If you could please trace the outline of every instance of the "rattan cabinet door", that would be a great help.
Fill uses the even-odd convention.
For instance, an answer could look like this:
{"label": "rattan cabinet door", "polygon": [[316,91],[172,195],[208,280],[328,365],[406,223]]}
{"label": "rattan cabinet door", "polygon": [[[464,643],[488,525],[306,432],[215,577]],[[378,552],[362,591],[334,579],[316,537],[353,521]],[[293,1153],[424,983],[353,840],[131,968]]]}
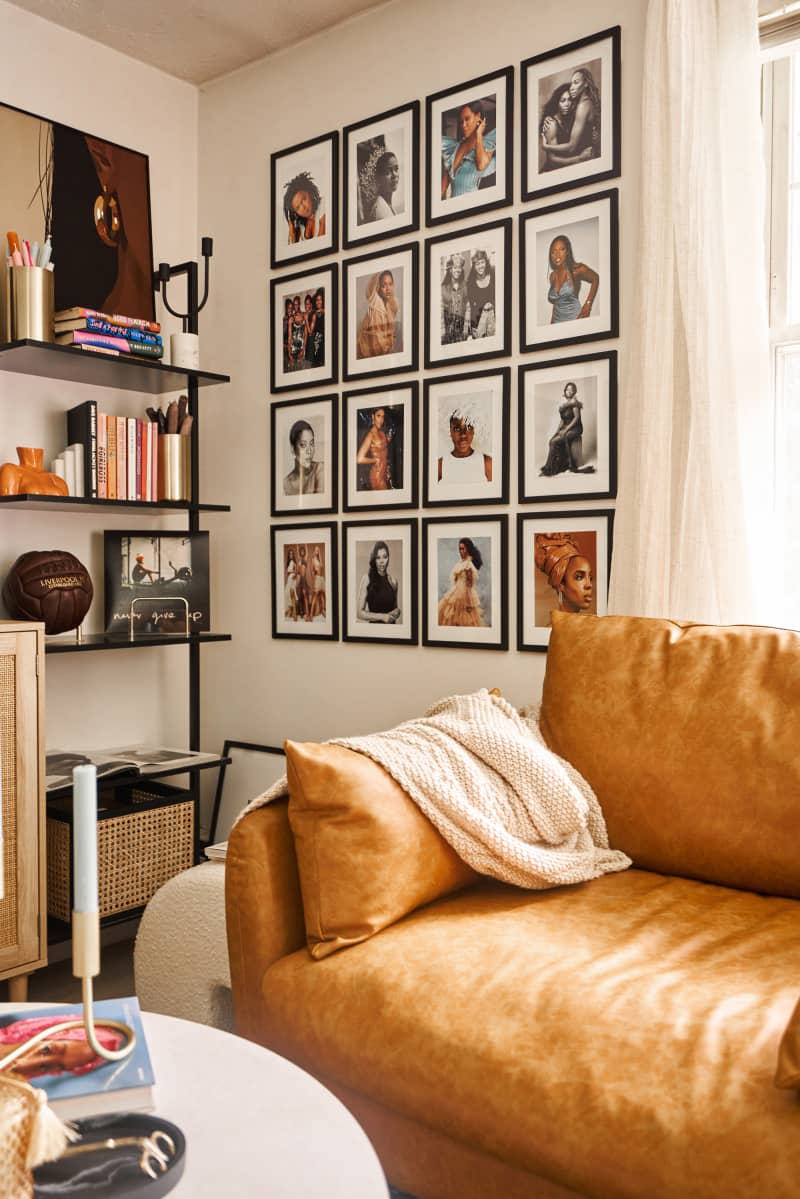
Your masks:
{"label": "rattan cabinet door", "polygon": [[2,867],[0,878],[0,978],[28,972],[46,963],[46,906],[44,860],[44,752],[43,748],[44,626],[39,623],[0,622],[0,767],[2,834],[0,838]]}

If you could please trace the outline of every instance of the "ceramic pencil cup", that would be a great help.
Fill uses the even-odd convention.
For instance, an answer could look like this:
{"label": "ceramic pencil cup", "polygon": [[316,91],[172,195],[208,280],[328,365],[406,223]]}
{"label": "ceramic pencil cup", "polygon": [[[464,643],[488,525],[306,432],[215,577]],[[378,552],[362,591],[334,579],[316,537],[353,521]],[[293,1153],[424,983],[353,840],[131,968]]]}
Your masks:
{"label": "ceramic pencil cup", "polygon": [[191,436],[183,434],[161,433],[158,438],[158,499],[170,501],[187,501],[191,499]]}

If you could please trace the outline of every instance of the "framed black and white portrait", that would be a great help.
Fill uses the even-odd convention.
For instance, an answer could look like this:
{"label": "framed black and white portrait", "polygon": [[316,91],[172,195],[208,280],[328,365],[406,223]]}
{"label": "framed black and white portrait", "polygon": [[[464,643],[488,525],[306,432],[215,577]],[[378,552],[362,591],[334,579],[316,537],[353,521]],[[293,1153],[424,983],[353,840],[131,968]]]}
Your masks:
{"label": "framed black and white portrait", "polygon": [[344,376],[345,380],[416,370],[418,365],[418,307],[417,303],[418,247],[416,242],[345,261],[343,281],[344,340]]}
{"label": "framed black and white portrait", "polygon": [[337,395],[326,395],[283,401],[273,401],[270,407],[271,456],[270,463],[271,491],[271,514],[275,516],[291,513],[318,514],[336,511],[338,450],[337,437]]}
{"label": "framed black and white portrait", "polygon": [[462,518],[442,517],[423,518],[422,582],[423,644],[458,648],[507,649],[508,562],[507,547],[508,517],[503,514],[495,516]]}
{"label": "framed black and white portrait", "polygon": [[426,239],[425,306],[425,366],[455,364],[506,355],[510,352],[511,299],[510,294],[511,244],[511,218],[507,219]]}
{"label": "framed black and white portrait", "polygon": [[618,191],[612,190],[542,208],[520,216],[520,347],[522,352],[618,336]]}
{"label": "framed black and white portrait", "polygon": [[419,229],[419,141],[420,101],[416,101],[350,126],[343,130],[344,203],[343,242],[345,249]]}
{"label": "framed black and white portrait", "polygon": [[466,215],[473,216],[510,203],[512,199],[513,94],[513,67],[508,67],[433,94],[426,99],[426,222],[430,226]]}
{"label": "framed black and white portrait", "polygon": [[522,155],[522,200],[527,201],[564,190],[620,176],[621,155],[620,50],[621,28],[617,26],[525,60],[521,65]]}
{"label": "framed black and white portrait", "polygon": [[424,506],[469,505],[509,502],[509,440],[510,368],[504,367],[493,371],[461,374],[440,379],[426,379],[424,386],[423,420]]}
{"label": "framed black and white portrait", "polygon": [[273,277],[270,282],[270,368],[271,388],[273,392],[303,389],[333,382],[337,380],[338,346],[338,265],[334,263],[314,271],[287,276]]}
{"label": "framed black and white portrait", "polygon": [[338,640],[338,572],[336,523],[276,525],[270,526],[272,591],[272,638]]}
{"label": "framed black and white portrait", "polygon": [[552,612],[556,610],[576,614],[607,615],[608,589],[611,561],[613,510],[578,511],[572,510],[533,515],[520,515],[517,519],[517,594],[518,650],[545,651],[549,642]]}
{"label": "framed black and white portrait", "polygon": [[272,154],[270,160],[271,244],[271,265],[273,269],[333,252],[338,249],[338,130]]}
{"label": "framed black and white portrait", "polygon": [[344,522],[342,528],[343,622],[343,641],[374,641],[410,645],[418,643],[417,582],[417,520],[380,520],[371,522]]}
{"label": "framed black and white portrait", "polygon": [[617,352],[611,351],[595,355],[557,359],[520,368],[518,406],[519,502],[615,498],[617,478]]}
{"label": "framed black and white portrait", "polygon": [[344,511],[384,508],[417,508],[418,383],[411,382],[342,393],[342,468],[344,484]]}

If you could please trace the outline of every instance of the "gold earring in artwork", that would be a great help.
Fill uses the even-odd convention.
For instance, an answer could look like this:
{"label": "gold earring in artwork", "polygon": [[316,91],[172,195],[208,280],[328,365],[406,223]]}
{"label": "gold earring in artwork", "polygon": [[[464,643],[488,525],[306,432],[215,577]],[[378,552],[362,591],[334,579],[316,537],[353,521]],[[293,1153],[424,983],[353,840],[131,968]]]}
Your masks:
{"label": "gold earring in artwork", "polygon": [[94,205],[94,220],[97,233],[103,243],[108,246],[113,248],[117,246],[119,240],[121,228],[121,220],[119,200],[115,191],[110,194],[104,186],[103,191],[96,199]]}

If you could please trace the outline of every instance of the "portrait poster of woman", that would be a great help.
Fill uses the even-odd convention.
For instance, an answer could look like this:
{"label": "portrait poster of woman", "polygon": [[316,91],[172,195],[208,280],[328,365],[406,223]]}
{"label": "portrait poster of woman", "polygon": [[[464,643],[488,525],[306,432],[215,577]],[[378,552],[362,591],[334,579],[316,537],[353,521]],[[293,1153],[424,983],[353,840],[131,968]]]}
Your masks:
{"label": "portrait poster of woman", "polygon": [[546,502],[551,500],[613,498],[616,494],[617,440],[617,352],[613,351],[596,355],[554,360],[519,368],[519,502]]}
{"label": "portrait poster of woman", "polygon": [[273,269],[300,260],[305,260],[336,251],[338,247],[338,132],[334,131],[272,154],[270,159],[271,265]]}
{"label": "portrait poster of woman", "polygon": [[397,387],[389,386],[344,393],[342,404],[342,465],[344,484],[344,511],[355,511],[367,508],[408,508],[417,506],[418,384],[414,382]]}
{"label": "portrait poster of woman", "polygon": [[511,315],[510,286],[511,220],[507,218],[490,224],[426,239],[425,310],[425,365],[453,364],[506,355],[510,350],[510,323]]}
{"label": "portrait poster of woman", "polygon": [[419,135],[420,101],[413,102],[348,127],[343,130],[344,200],[343,244],[345,249],[419,229]]}
{"label": "portrait poster of woman", "polygon": [[460,519],[432,517],[423,519],[422,583],[423,605],[423,644],[462,648],[507,649],[507,596],[508,592],[507,515],[495,517]]}
{"label": "portrait poster of woman", "polygon": [[333,263],[316,271],[271,278],[270,285],[270,367],[271,388],[273,392],[303,389],[337,381],[338,278],[338,264]]}
{"label": "portrait poster of woman", "polygon": [[272,589],[272,638],[338,639],[338,582],[336,525],[332,523],[315,525],[272,525],[270,529]]}
{"label": "portrait poster of woman", "polygon": [[368,255],[345,261],[344,268],[343,305],[344,313],[344,379],[350,379],[415,370],[418,364],[418,310],[417,303],[418,247],[414,242],[377,255]]}
{"label": "portrait poster of woman", "polygon": [[461,215],[474,215],[510,203],[512,196],[513,95],[513,67],[508,67],[438,92],[426,98],[426,135],[427,157],[426,184],[426,224],[431,225],[452,220]]}
{"label": "portrait poster of woman", "polygon": [[418,643],[416,594],[417,544],[417,522],[413,520],[387,520],[373,523],[345,522],[342,527],[343,641],[376,641],[409,645]]}
{"label": "portrait poster of woman", "polygon": [[540,209],[520,216],[520,261],[521,265],[520,334],[521,352],[618,336],[618,191],[612,190]]}
{"label": "portrait poster of woman", "polygon": [[482,373],[461,374],[445,379],[426,379],[423,408],[424,507],[508,502],[509,452],[510,367]]}
{"label": "portrait poster of woman", "polygon": [[613,510],[602,510],[573,512],[550,512],[541,516],[518,515],[517,534],[518,593],[517,606],[519,650],[545,650],[549,641],[551,613],[555,610],[576,614],[606,615],[612,539]]}
{"label": "portrait poster of woman", "polygon": [[270,451],[271,511],[272,516],[288,513],[318,514],[336,511],[338,447],[337,434],[338,412],[338,397],[334,394],[286,401],[272,401],[270,408]]}
{"label": "portrait poster of woman", "polygon": [[522,199],[526,201],[564,190],[620,176],[621,155],[620,60],[621,30],[618,26],[525,60],[520,66],[522,126]]}

